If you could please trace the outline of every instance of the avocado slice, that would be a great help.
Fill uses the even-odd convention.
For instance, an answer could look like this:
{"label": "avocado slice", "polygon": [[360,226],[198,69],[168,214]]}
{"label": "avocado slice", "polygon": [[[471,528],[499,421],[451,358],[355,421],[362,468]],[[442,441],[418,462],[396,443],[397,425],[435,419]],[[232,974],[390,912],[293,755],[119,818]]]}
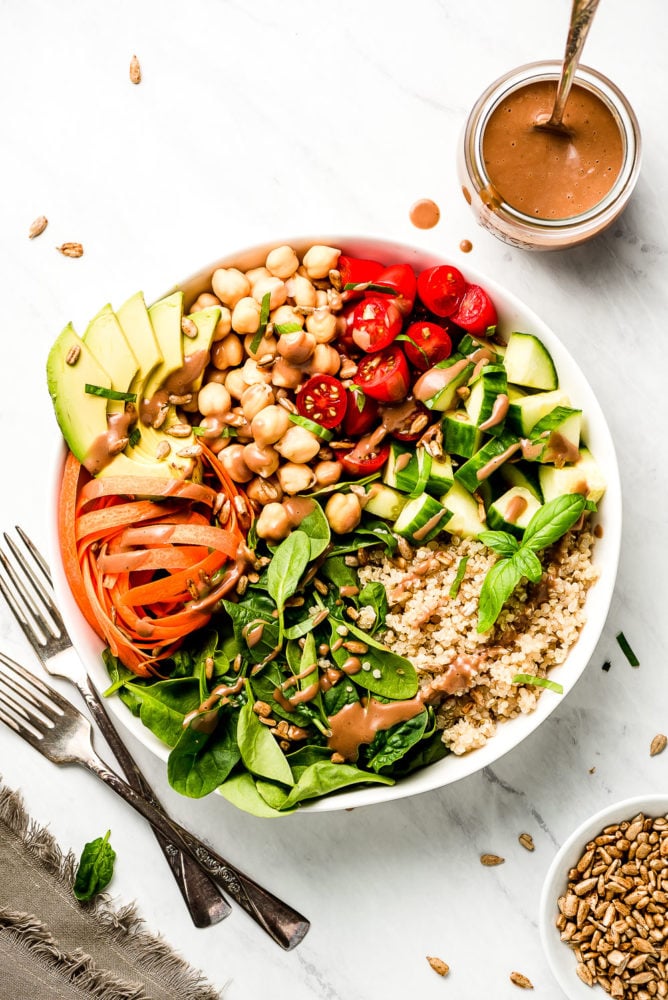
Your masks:
{"label": "avocado slice", "polygon": [[139,365],[139,369],[136,377],[137,387],[145,385],[147,379],[163,361],[163,357],[160,351],[145,303],[143,294],[138,292],[125,302],[116,312],[116,317],[127,340],[131,344]]}
{"label": "avocado slice", "polygon": [[111,378],[85,342],[79,337],[70,322],[64,329],[51,347],[47,360],[47,383],[59,427],[71,451],[84,466],[95,440],[107,432],[107,398],[86,393],[85,384],[92,384],[109,390],[113,384]]}
{"label": "avocado slice", "polygon": [[[111,388],[116,391],[127,394],[139,369],[139,363],[110,305],[106,305],[89,324],[82,338],[86,345],[111,377]],[[107,400],[107,410],[108,414],[122,412],[125,408],[125,400]]]}

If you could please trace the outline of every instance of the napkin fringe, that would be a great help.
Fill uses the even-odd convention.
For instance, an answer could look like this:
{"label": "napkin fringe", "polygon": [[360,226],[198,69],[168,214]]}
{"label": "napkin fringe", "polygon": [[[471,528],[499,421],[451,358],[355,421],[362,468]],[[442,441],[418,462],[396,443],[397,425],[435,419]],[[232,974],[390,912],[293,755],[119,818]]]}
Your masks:
{"label": "napkin fringe", "polygon": [[[222,993],[214,989],[206,982],[202,973],[188,965],[163,939],[141,929],[144,922],[133,903],[114,909],[107,893],[101,893],[90,902],[78,904],[95,918],[102,933],[118,944],[149,972],[161,977],[174,992],[183,994],[191,1000],[220,1000]],[[141,1000],[146,995],[134,985],[116,979],[112,974],[96,969],[91,958],[80,951],[69,955],[61,952],[55,940],[36,917],[0,908],[0,930],[5,929],[21,937],[29,948],[63,972],[67,972],[71,981],[87,988],[98,1000]],[[48,829],[40,826],[29,817],[20,794],[4,786],[0,777],[0,823],[9,828],[61,886],[71,893],[78,862],[72,850],[64,853]]]}

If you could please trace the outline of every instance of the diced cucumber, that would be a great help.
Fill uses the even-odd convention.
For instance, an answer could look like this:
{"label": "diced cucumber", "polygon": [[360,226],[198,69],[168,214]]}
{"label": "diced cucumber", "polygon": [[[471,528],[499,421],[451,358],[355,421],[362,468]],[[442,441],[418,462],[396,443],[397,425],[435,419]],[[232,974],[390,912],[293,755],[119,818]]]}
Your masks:
{"label": "diced cucumber", "polygon": [[441,458],[432,457],[431,466],[429,473],[427,484],[427,491],[433,495],[437,496],[450,488],[454,482],[454,473],[451,459],[448,454],[444,454]]}
{"label": "diced cucumber", "polygon": [[500,363],[507,348],[505,344],[498,344],[483,337],[474,337],[469,334],[464,334],[457,348],[459,354],[466,356],[470,355],[481,349],[486,349],[495,357],[489,362],[495,364]]}
{"label": "diced cucumber", "polygon": [[425,379],[430,375],[430,381],[435,386],[433,396],[422,401],[428,408],[442,412],[453,408],[457,400],[457,389],[467,383],[475,367],[473,363],[464,358],[458,357],[451,357],[437,365],[421,378]]}
{"label": "diced cucumber", "polygon": [[499,471],[499,478],[507,487],[522,487],[526,489],[541,503],[543,502],[542,492],[540,487],[536,470],[536,466],[523,462],[506,462],[501,467]]}
{"label": "diced cucumber", "polygon": [[392,522],[396,520],[408,501],[406,496],[391,487],[380,483],[371,483],[367,491],[367,498],[364,509],[372,515]]}
{"label": "diced cucumber", "polygon": [[539,479],[545,502],[561,495],[572,493],[582,493],[588,500],[598,503],[605,493],[606,487],[606,481],[598,465],[588,449],[583,447],[577,462],[558,468],[552,465],[541,465],[538,471]]}
{"label": "diced cucumber", "polygon": [[452,409],[445,412],[442,422],[444,448],[447,453],[469,458],[481,447],[483,434],[472,420],[465,410]]}
{"label": "diced cucumber", "polygon": [[386,485],[410,494],[418,495],[425,491],[430,475],[432,463],[432,456],[422,447],[413,450],[397,442],[392,442],[388,458],[383,475],[383,480]]}
{"label": "diced cucumber", "polygon": [[513,384],[541,390],[553,390],[558,388],[558,378],[555,366],[551,356],[540,340],[532,334],[515,332],[510,335],[504,360],[508,381]]}
{"label": "diced cucumber", "polygon": [[510,402],[505,424],[509,430],[520,435],[525,436],[529,434],[537,422],[557,407],[570,407],[570,401],[568,396],[563,390],[558,389],[547,392],[539,392],[530,394],[522,393],[515,389],[509,395]]}
{"label": "diced cucumber", "polygon": [[516,453],[519,448],[519,440],[515,436],[505,433],[497,437],[492,438],[455,472],[455,481],[461,483],[471,494],[478,488],[481,481],[487,478],[494,472],[509,458]]}
{"label": "diced cucumber", "polygon": [[474,538],[487,527],[486,521],[478,501],[461,485],[456,480],[450,490],[441,498],[441,502],[445,508],[451,515],[446,527],[448,532],[464,537]]}
{"label": "diced cucumber", "polygon": [[537,510],[541,507],[540,501],[527,489],[521,486],[515,486],[510,489],[490,505],[487,511],[487,520],[489,527],[493,530],[503,530],[520,536]]}
{"label": "diced cucumber", "polygon": [[[496,412],[499,396],[507,396],[507,379],[505,369],[502,365],[486,365],[470,385],[470,394],[465,400],[465,409],[474,424],[495,434],[501,433],[505,419],[505,413],[499,419]],[[489,421],[494,421],[488,427]]]}
{"label": "diced cucumber", "polygon": [[426,493],[408,501],[396,520],[393,527],[394,532],[401,535],[414,544],[421,544],[434,538],[445,526],[452,514],[444,506],[431,496]]}
{"label": "diced cucumber", "polygon": [[536,423],[531,433],[531,441],[528,452],[525,448],[525,456],[528,460],[554,464],[560,466],[573,461],[579,452],[582,411],[564,407],[557,407]]}

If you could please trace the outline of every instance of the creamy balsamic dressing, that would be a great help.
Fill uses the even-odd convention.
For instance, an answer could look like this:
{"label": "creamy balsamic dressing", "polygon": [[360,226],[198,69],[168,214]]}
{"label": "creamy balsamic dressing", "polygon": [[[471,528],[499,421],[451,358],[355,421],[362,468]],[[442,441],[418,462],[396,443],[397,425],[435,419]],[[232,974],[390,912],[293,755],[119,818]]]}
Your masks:
{"label": "creamy balsamic dressing", "polygon": [[481,423],[479,429],[482,431],[486,431],[499,424],[505,419],[509,408],[509,398],[507,394],[503,393],[499,393],[494,402],[490,416],[487,420]]}
{"label": "creamy balsamic dressing", "polygon": [[432,398],[442,391],[466,369],[470,362],[468,358],[463,358],[446,368],[432,368],[419,377],[414,387],[414,397],[422,402]]}
{"label": "creamy balsamic dressing", "polygon": [[87,470],[94,476],[107,466],[114,456],[127,446],[130,429],[137,419],[137,412],[133,404],[127,404],[123,412],[108,414],[107,419],[107,431],[94,439],[86,454],[82,463]]}
{"label": "creamy balsamic dressing", "polygon": [[331,733],[327,744],[334,752],[339,753],[346,761],[356,761],[360,745],[371,743],[378,730],[387,730],[398,723],[410,720],[423,711],[424,706],[419,693],[413,699],[382,704],[371,697],[364,703],[360,701],[345,705],[339,712],[329,718]]}
{"label": "creamy balsamic dressing", "polygon": [[440,210],[438,205],[431,199],[426,198],[416,201],[412,206],[409,214],[410,220],[415,227],[421,229],[429,229],[434,227],[440,220]]}

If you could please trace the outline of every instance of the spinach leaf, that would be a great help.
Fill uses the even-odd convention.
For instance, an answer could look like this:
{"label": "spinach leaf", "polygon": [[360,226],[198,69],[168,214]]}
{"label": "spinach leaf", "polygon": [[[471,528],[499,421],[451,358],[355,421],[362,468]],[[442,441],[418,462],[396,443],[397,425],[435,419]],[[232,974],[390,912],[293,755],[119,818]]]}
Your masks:
{"label": "spinach leaf", "polygon": [[398,545],[398,541],[387,522],[379,520],[364,520],[351,535],[343,536],[341,542],[333,545],[330,551],[332,555],[342,555],[356,552],[360,548],[382,545],[388,554],[395,555]]}
{"label": "spinach leaf", "polygon": [[482,585],[479,600],[477,632],[484,633],[495,623],[504,604],[519,582],[522,574],[513,558],[504,558],[497,561],[490,569],[486,575]]}
{"label": "spinach leaf", "polygon": [[366,765],[374,771],[379,773],[384,769],[390,767],[404,756],[424,735],[428,719],[428,713],[425,709],[413,718],[399,723],[386,730],[379,730],[365,751]]}
{"label": "spinach leaf", "polygon": [[483,531],[478,536],[478,540],[496,553],[504,557],[511,557],[517,550],[519,546],[519,542],[513,535],[508,532],[497,530],[492,531]]}
{"label": "spinach leaf", "polygon": [[319,574],[332,583],[337,592],[336,597],[338,600],[340,588],[349,587],[358,588],[358,578],[354,568],[347,566],[343,555],[335,555],[327,558],[320,568]]}
{"label": "spinach leaf", "polygon": [[354,703],[360,701],[358,691],[352,683],[346,678],[329,689],[322,694],[324,710],[327,716],[335,716],[345,705]]}
{"label": "spinach leaf", "polygon": [[102,651],[103,662],[112,683],[103,693],[103,697],[108,697],[117,693],[121,700],[134,716],[139,716],[141,703],[126,686],[129,680],[139,682],[137,675],[124,666],[122,662],[112,654],[108,647]]}
{"label": "spinach leaf", "polygon": [[289,640],[296,640],[306,635],[311,632],[317,627],[316,620],[314,615],[310,615],[293,625],[285,628],[284,633],[284,637]]}
{"label": "spinach leaf", "polygon": [[392,768],[392,776],[396,778],[402,777],[442,759],[450,753],[449,749],[443,743],[441,730],[437,730],[410,749],[403,758],[395,763]]}
{"label": "spinach leaf", "polygon": [[369,606],[373,608],[375,615],[374,623],[370,631],[372,635],[384,624],[388,611],[388,605],[386,589],[384,585],[378,581],[368,581],[360,592],[358,600],[361,607]]}
{"label": "spinach leaf", "polygon": [[[417,673],[411,661],[389,650],[369,634],[358,628],[351,622],[343,622],[332,617],[332,645],[339,638],[336,628],[344,624],[350,634],[367,645],[368,651],[363,654],[358,654],[364,669],[350,676],[350,680],[358,686],[392,700],[402,700],[411,698],[417,693],[418,687]],[[329,654],[340,667],[350,655],[344,648],[340,648]]]}
{"label": "spinach leaf", "polygon": [[315,500],[313,510],[299,523],[299,530],[303,532],[308,536],[310,547],[310,561],[314,560],[324,552],[330,543],[331,535],[329,524],[322,508]]}
{"label": "spinach leaf", "polygon": [[[278,644],[279,636],[279,628],[276,619],[271,616],[272,603],[260,595],[253,595],[250,599],[237,603],[224,600],[223,605],[232,622],[236,643],[244,656],[249,656],[254,663],[259,663],[272,653]],[[250,628],[263,622],[262,634],[259,640],[254,645],[249,647],[246,636]]]}
{"label": "spinach leaf", "polygon": [[333,751],[327,746],[311,744],[307,744],[292,752],[287,755],[294,777],[298,779],[307,767],[316,762],[323,760],[330,760]]}
{"label": "spinach leaf", "polygon": [[349,786],[361,783],[378,783],[390,785],[395,781],[389,776],[365,772],[353,765],[341,764],[334,764],[328,760],[321,760],[313,763],[306,768],[280,808],[281,812],[291,808],[299,803],[308,799],[320,797]]}
{"label": "spinach leaf", "polygon": [[374,473],[368,476],[351,481],[341,481],[337,483],[319,488],[308,495],[313,498],[326,495],[335,492],[349,492],[352,486],[364,486],[376,480],[380,477],[380,473]]}
{"label": "spinach leaf", "polygon": [[292,786],[294,782],[290,768],[285,756],[267,727],[260,722],[258,716],[253,710],[252,693],[248,687],[248,699],[239,713],[237,732],[237,740],[242,761],[248,770],[254,775],[283,783]]}
{"label": "spinach leaf", "polygon": [[75,897],[81,901],[89,901],[97,894],[105,889],[112,877],[116,854],[109,841],[110,831],[108,830],[105,835],[85,844],[81,856],[74,881],[73,890]]}
{"label": "spinach leaf", "polygon": [[125,686],[138,701],[140,706],[139,714],[142,723],[160,739],[170,747],[174,747],[182,735],[183,721],[186,714],[200,705],[198,680],[192,677],[161,681],[146,686],[132,681]]}
{"label": "spinach leaf", "polygon": [[271,818],[287,814],[295,810],[284,809],[280,812],[268,805],[259,793],[253,776],[246,772],[232,774],[220,787],[219,791],[221,795],[238,808],[246,812],[261,818]]}
{"label": "spinach leaf", "polygon": [[273,809],[279,810],[285,803],[288,796],[288,792],[285,786],[259,778],[255,778],[255,784],[256,790],[264,801]]}
{"label": "spinach leaf", "polygon": [[551,545],[564,535],[579,519],[585,508],[585,497],[580,493],[561,495],[546,503],[536,511],[524,532],[522,540],[522,546],[526,546],[535,551],[541,550]]}
{"label": "spinach leaf", "polygon": [[215,790],[228,776],[241,757],[236,734],[238,713],[223,709],[217,711],[218,721],[212,733],[198,727],[198,720],[194,720],[183,732],[178,742],[168,757],[168,779],[171,786],[181,794],[194,798],[200,798]]}
{"label": "spinach leaf", "polygon": [[307,534],[299,529],[292,532],[275,550],[267,571],[267,589],[275,603],[279,613],[283,611],[286,600],[296,592],[300,580],[311,558],[310,540]]}
{"label": "spinach leaf", "polygon": [[[266,702],[272,709],[271,715],[276,718],[285,720],[308,729],[312,722],[313,715],[307,705],[298,705],[290,712],[286,711],[274,697],[274,692],[281,684],[285,677],[277,663],[272,662],[264,669],[249,679],[250,686],[255,699]],[[297,645],[297,655],[302,654]]]}

